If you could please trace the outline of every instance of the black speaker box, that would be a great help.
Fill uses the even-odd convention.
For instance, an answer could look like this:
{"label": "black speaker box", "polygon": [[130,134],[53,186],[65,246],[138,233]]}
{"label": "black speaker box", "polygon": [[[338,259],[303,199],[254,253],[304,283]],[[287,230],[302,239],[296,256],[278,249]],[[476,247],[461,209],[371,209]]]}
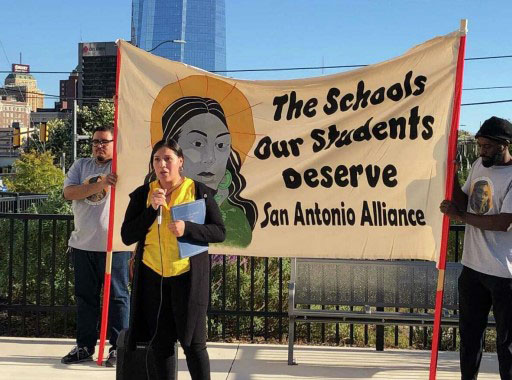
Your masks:
{"label": "black speaker box", "polygon": [[[153,351],[150,347],[148,353],[148,346],[147,342],[136,343],[135,347],[129,347],[128,342],[128,330],[126,329],[121,331],[117,340],[117,353],[116,376],[116,380],[150,380],[157,379],[155,364],[155,360],[153,355]],[[177,345],[175,345],[174,379],[178,379],[178,354]],[[148,369],[145,367],[147,362]],[[168,378],[172,378],[172,374]]]}
{"label": "black speaker box", "polygon": [[148,354],[147,344],[137,344],[135,349],[128,347],[127,340],[128,330],[122,330],[117,340],[117,353],[116,376],[116,380],[148,380],[146,368],[146,355],[147,357],[147,361],[150,368],[154,365],[154,359],[150,348]]}

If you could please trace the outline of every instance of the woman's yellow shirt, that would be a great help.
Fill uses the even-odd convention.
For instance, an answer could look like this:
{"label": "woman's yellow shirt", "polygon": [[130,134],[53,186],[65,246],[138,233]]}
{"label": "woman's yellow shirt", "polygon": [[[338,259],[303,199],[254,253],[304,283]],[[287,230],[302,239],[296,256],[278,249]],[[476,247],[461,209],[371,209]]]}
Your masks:
{"label": "woman's yellow shirt", "polygon": [[[193,202],[195,199],[195,185],[193,179],[185,178],[181,185],[172,191],[170,200],[166,207],[162,210],[162,223],[158,232],[158,224],[156,219],[147,232],[144,249],[143,260],[144,264],[157,273],[165,277],[177,276],[190,270],[190,263],[188,258],[180,259],[178,248],[177,239],[171,232],[167,226],[172,220],[170,211],[170,207],[184,203]],[[151,194],[161,186],[157,180],[150,183],[150,189],[147,201],[147,206],[150,207],[151,201]]]}

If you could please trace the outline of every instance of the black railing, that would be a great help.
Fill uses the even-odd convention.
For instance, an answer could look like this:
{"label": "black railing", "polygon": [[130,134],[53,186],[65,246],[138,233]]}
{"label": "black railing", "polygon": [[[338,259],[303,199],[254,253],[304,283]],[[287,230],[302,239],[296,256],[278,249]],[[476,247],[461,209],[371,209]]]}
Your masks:
{"label": "black railing", "polygon": [[[73,273],[67,249],[67,242],[73,228],[73,217],[69,215],[50,215],[2,213],[0,217],[0,270],[0,335],[19,336],[73,337],[75,329],[75,311],[73,291]],[[287,314],[288,285],[290,272],[290,260],[285,258],[262,258],[235,256],[211,255],[210,260],[211,271],[210,284],[210,301],[208,313],[208,329],[209,339],[227,341],[236,340],[282,342],[286,340],[288,323]],[[369,345],[375,343],[375,326],[367,325],[360,326],[337,323],[316,324],[300,323],[295,333],[298,342],[316,343]],[[415,327],[402,328],[390,326],[386,328],[386,345],[428,347],[431,337],[431,328]],[[451,226],[448,261],[457,261],[461,255],[463,226]],[[445,334],[446,348],[456,347],[456,331],[452,329]]]}

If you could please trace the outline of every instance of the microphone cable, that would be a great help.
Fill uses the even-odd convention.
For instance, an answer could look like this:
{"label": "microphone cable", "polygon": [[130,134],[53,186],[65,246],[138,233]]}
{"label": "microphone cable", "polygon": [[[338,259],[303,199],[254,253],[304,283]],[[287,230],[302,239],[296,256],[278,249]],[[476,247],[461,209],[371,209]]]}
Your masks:
{"label": "microphone cable", "polygon": [[163,259],[161,243],[160,230],[160,225],[161,224],[157,223],[158,238],[160,255],[161,267],[160,292],[160,300],[157,315],[156,326],[155,331],[146,349],[145,361],[146,371],[147,380],[151,380],[149,376],[149,372],[148,359],[149,351],[158,331],[159,319],[163,302],[163,278],[164,280],[163,271]]}
{"label": "microphone cable", "polygon": [[238,355],[238,353],[240,346],[240,341],[237,346],[237,348],[234,357],[232,361],[229,369],[226,376],[226,380],[228,380],[228,379],[230,375],[234,364]]}

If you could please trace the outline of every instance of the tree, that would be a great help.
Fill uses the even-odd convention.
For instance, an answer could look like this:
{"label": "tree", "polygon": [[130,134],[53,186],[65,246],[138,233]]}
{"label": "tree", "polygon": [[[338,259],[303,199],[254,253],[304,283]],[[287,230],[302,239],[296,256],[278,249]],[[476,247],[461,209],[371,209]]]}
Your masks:
{"label": "tree", "polygon": [[[77,133],[80,135],[92,136],[93,129],[98,126],[113,126],[114,116],[114,105],[112,101],[107,99],[101,99],[97,105],[92,107],[86,106],[80,107],[77,112]],[[65,166],[67,171],[73,162],[73,147],[72,140],[73,120],[61,121],[63,120],[53,120],[48,123],[49,137],[46,145],[46,149],[51,151],[54,156],[60,158],[64,152],[66,156]],[[90,143],[86,140],[77,141],[77,157],[87,157],[91,155],[91,148]]]}
{"label": "tree", "polygon": [[40,141],[38,131],[36,130],[31,133],[25,143],[23,150],[25,152],[40,152],[40,153],[45,151],[44,147],[44,143]]}
{"label": "tree", "polygon": [[108,125],[113,126],[114,118],[114,104],[111,100],[107,99],[101,99],[97,105],[93,107],[84,106],[79,109],[77,117],[78,127],[82,129],[82,133],[87,133],[91,134],[93,129],[98,126],[106,126]]}
{"label": "tree", "polygon": [[73,157],[72,156],[72,121],[64,121],[59,119],[55,119],[48,122],[49,134],[48,142],[46,144],[46,149],[52,153],[56,159],[60,159],[65,152],[65,163],[66,171],[71,166]]}
{"label": "tree", "polygon": [[473,136],[474,135],[469,132],[461,129],[461,130],[458,131],[458,139],[461,140],[466,140],[473,137]]}
{"label": "tree", "polygon": [[[79,109],[77,115],[77,133],[80,135],[86,135],[92,137],[92,132],[96,126],[113,126],[114,120],[114,103],[108,99],[101,99],[98,104],[92,107],[84,106]],[[90,142],[86,140],[77,142],[77,157],[89,157],[92,152]]]}
{"label": "tree", "polygon": [[42,193],[47,194],[56,191],[61,191],[64,180],[64,175],[61,169],[57,168],[54,164],[54,158],[50,152],[39,153],[35,152],[28,152],[21,155],[13,164],[16,174],[12,179],[6,179],[6,185],[9,191],[18,192]]}

